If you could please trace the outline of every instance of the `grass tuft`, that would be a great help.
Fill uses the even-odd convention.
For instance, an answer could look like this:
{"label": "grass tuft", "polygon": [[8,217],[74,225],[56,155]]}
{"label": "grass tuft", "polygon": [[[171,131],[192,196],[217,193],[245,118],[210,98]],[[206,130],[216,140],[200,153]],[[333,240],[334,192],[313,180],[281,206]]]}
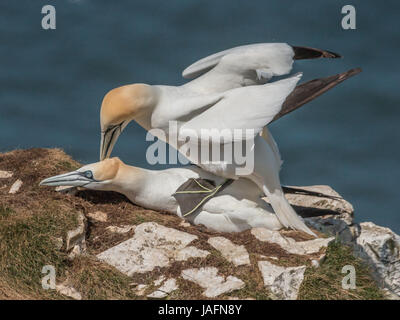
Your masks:
{"label": "grass tuft", "polygon": [[[305,278],[301,286],[299,296],[300,299],[319,300],[344,300],[353,299],[361,300],[384,299],[384,294],[378,287],[376,283],[371,276],[371,271],[360,259],[355,257],[350,246],[343,244],[338,241],[334,241],[327,248],[326,258],[319,268],[307,268],[305,274]],[[350,265],[354,266],[356,274],[356,289],[349,289],[347,290],[342,288],[342,280],[348,273],[341,273],[343,266]]]}

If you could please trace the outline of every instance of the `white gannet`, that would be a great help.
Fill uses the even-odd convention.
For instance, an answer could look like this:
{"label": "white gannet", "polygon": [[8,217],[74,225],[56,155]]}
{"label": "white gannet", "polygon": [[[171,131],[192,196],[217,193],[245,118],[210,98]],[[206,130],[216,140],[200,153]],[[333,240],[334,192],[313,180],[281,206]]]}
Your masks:
{"label": "white gannet", "polygon": [[240,46],[216,53],[201,59],[187,67],[182,73],[183,77],[189,79],[197,78],[181,86],[185,89],[189,89],[201,93],[209,93],[222,92],[233,88],[245,86],[265,83],[270,80],[273,76],[281,76],[289,73],[292,68],[293,60],[324,58],[341,58],[339,54],[325,50],[307,47],[291,46],[285,43],[260,43]]}
{"label": "white gannet", "polygon": [[[103,100],[100,117],[102,130],[101,159],[109,156],[117,138],[128,123],[132,120],[136,121],[147,130],[154,129],[161,129],[167,136],[155,136],[169,143],[178,150],[185,143],[171,140],[168,134],[170,121],[179,121],[176,134],[182,139],[189,137],[193,134],[197,139],[201,134],[201,130],[207,129],[214,130],[221,130],[225,129],[236,130],[252,129],[256,133],[261,133],[262,138],[255,136],[252,152],[254,152],[254,170],[245,177],[255,182],[268,198],[281,223],[286,227],[301,230],[310,234],[315,235],[303,222],[286,200],[280,185],[279,176],[281,161],[278,148],[272,136],[265,126],[278,115],[285,100],[295,87],[302,74],[298,74],[286,79],[262,85],[241,87],[221,92],[207,94],[203,91],[200,95],[196,90],[188,89],[188,85],[179,87],[163,86],[152,86],[144,84],[135,84],[117,88],[109,92]],[[238,164],[222,161],[215,163],[204,162],[199,153],[197,157],[185,154],[190,161],[199,165],[204,169],[222,177],[234,179],[238,177],[237,172]],[[291,68],[293,55],[293,48],[285,44],[273,44],[281,49],[285,46],[290,48],[290,56],[287,51],[285,62],[277,59],[280,63],[272,63],[281,67],[276,69],[270,68],[268,72],[264,69],[255,69],[257,75],[254,79],[269,79],[274,75],[281,75],[289,72]],[[265,44],[248,46],[245,50],[239,50],[240,54],[257,51],[267,46],[271,52],[271,46]],[[244,137],[236,138],[228,141],[223,137],[216,135],[210,137],[215,140],[225,139],[221,146],[231,142],[236,145],[241,144]],[[233,52],[220,57],[218,61],[223,61],[227,57],[237,57],[236,48]],[[246,85],[254,83],[239,83],[234,81],[230,86]],[[217,80],[221,77],[221,73],[213,73]],[[236,74],[243,75],[243,69]],[[249,106],[247,111],[243,112],[245,106]],[[199,67],[203,70],[210,67]],[[279,56],[275,50],[275,55]]]}
{"label": "white gannet", "polygon": [[[291,46],[285,43],[259,43],[232,48],[206,57],[194,63],[185,69],[182,74],[186,78],[197,78],[180,86],[175,86],[136,84],[128,85],[113,89],[104,96],[101,111],[101,133],[100,161],[109,156],[119,135],[131,120],[135,120],[146,129],[150,127],[155,128],[157,122],[166,120],[157,118],[169,112],[168,119],[176,119],[180,116],[190,117],[190,110],[196,113],[202,110],[191,110],[191,104],[200,102],[194,101],[202,94],[221,93],[231,89],[245,86],[265,83],[274,76],[281,76],[289,73],[292,68],[293,60],[324,58],[339,58],[341,55],[328,51],[314,48]],[[162,115],[153,115],[150,109],[154,109],[158,103],[158,97],[162,93],[164,101],[163,105],[170,110],[164,111]],[[179,97],[180,102],[179,107],[172,108],[171,104],[175,105]],[[190,99],[192,103],[186,103],[184,99]],[[179,113],[174,115],[174,110]]]}
{"label": "white gannet", "polygon": [[[288,95],[292,92],[302,75],[298,74],[286,79],[261,85],[231,89],[221,94],[199,95],[194,97],[170,96],[160,87],[154,87],[146,85],[136,85],[120,88],[113,92],[112,96],[122,89],[116,98],[108,96],[104,99],[101,114],[102,122],[110,115],[110,111],[132,108],[131,112],[136,115],[135,120],[146,129],[161,129],[165,136],[154,134],[169,143],[178,150],[185,144],[194,150],[198,143],[203,143],[211,149],[215,149],[207,136],[207,141],[202,140],[202,130],[206,129],[215,130],[211,138],[218,143],[221,149],[228,144],[232,144],[232,151],[241,150],[243,139],[254,138],[254,141],[245,140],[250,144],[250,148],[246,148],[246,157],[251,156],[254,160],[254,169],[246,173],[246,177],[256,183],[268,198],[278,218],[283,226],[314,234],[304,223],[287,201],[281,188],[279,176],[281,161],[277,145],[265,127],[280,111],[281,107]],[[184,154],[191,162],[216,175],[231,179],[238,179],[237,171],[244,166],[236,162],[223,160],[218,162],[213,159],[204,159],[204,149],[195,156]],[[235,137],[222,137],[226,140],[221,142],[219,135],[222,129],[239,130],[252,129],[252,137],[247,137],[242,134]],[[181,139],[170,139],[170,120],[180,120],[177,134]],[[115,108],[118,102],[123,108]],[[263,137],[257,135],[263,130]],[[243,113],[246,106],[251,106]],[[189,137],[189,144],[184,138]],[[129,96],[131,92],[136,96]],[[124,111],[123,116],[128,116]]]}
{"label": "white gannet", "polygon": [[[286,74],[290,72],[295,54],[294,48],[286,44],[259,44],[235,48],[201,60],[187,69],[186,76],[197,75],[206,72],[203,76],[185,85],[179,87],[136,84],[120,87],[111,91],[104,97],[100,114],[102,134],[101,147],[101,159],[108,157],[119,135],[130,121],[134,120],[147,130],[160,129],[168,133],[170,121],[179,121],[177,133],[181,138],[190,137],[190,133],[194,133],[196,137],[200,137],[200,131],[206,129],[216,130],[229,129],[253,129],[255,133],[262,133],[263,139],[256,135],[254,142],[254,171],[247,176],[267,195],[278,218],[284,226],[301,230],[314,235],[290,206],[283,194],[279,179],[281,161],[277,145],[265,126],[277,116],[288,95],[292,92],[301,76],[299,74],[283,80],[256,86],[250,85],[264,83],[273,76]],[[222,177],[236,179],[238,165],[222,161],[210,164],[199,161],[201,156],[194,158],[185,154],[194,163],[198,164],[204,169]],[[321,50],[313,57],[338,57],[338,55]],[[167,134],[165,140],[178,150],[183,145],[169,139]],[[299,55],[304,58],[308,49],[302,48]],[[239,145],[244,137],[230,141]],[[218,141],[221,136],[214,136]],[[229,143],[225,139],[224,144]],[[162,136],[157,136],[163,140]]]}
{"label": "white gannet", "polygon": [[[149,209],[165,211],[175,214],[182,218],[181,210],[173,195],[178,187],[191,178],[209,179],[219,183],[223,182],[223,178],[211,174],[195,166],[155,171],[126,165],[119,158],[111,158],[100,162],[86,165],[76,171],[59,175],[43,180],[39,185],[56,186],[73,186],[96,190],[113,191],[123,194],[134,203]],[[268,204],[260,198],[262,194],[257,186],[247,179],[238,179],[228,186],[207,202],[203,206],[199,211],[186,217],[188,221],[197,225],[201,224],[212,230],[223,232],[238,232],[255,227],[262,227],[278,231],[282,226]]]}

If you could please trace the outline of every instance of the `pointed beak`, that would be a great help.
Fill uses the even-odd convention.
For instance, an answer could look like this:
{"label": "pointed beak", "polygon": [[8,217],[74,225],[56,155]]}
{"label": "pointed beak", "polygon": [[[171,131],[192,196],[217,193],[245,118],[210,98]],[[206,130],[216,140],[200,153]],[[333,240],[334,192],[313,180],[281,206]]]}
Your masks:
{"label": "pointed beak", "polygon": [[310,59],[325,58],[341,58],[341,55],[327,50],[318,49],[316,48],[306,47],[292,46],[294,53],[294,55],[293,59],[296,60]]}
{"label": "pointed beak", "polygon": [[104,131],[101,132],[101,136],[100,155],[100,161],[104,160],[110,156],[114,146],[116,142],[124,127],[123,124],[125,123],[121,123],[121,124],[113,126]]}
{"label": "pointed beak", "polygon": [[74,171],[72,172],[55,176],[42,180],[39,185],[42,186],[42,185],[47,186],[64,186],[79,187],[79,186],[83,187],[88,184],[95,181],[96,180],[85,177],[83,173],[78,171]]}

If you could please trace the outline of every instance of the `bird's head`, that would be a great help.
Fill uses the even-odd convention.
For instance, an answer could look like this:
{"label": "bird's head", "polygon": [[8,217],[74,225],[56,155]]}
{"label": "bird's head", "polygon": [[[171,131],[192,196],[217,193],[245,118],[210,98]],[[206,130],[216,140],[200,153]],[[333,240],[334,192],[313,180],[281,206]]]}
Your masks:
{"label": "bird's head", "polygon": [[100,160],[103,160],[109,157],[118,138],[121,133],[130,121],[134,120],[155,105],[156,95],[152,86],[144,84],[133,84],[116,88],[108,92],[103,99],[100,113],[101,135],[100,156]]}
{"label": "bird's head", "polygon": [[48,178],[40,182],[40,185],[49,186],[61,186],[82,187],[97,190],[113,190],[112,186],[115,182],[119,171],[124,164],[119,158],[114,158],[106,159],[106,160],[84,166],[78,170]]}

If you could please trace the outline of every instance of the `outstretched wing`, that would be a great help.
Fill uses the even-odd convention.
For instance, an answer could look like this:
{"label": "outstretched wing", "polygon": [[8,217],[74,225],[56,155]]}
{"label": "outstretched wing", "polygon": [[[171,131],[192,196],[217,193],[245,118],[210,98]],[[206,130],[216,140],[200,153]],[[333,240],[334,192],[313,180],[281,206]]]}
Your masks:
{"label": "outstretched wing", "polygon": [[236,47],[213,54],[197,61],[185,69],[182,74],[184,78],[193,79],[207,72],[217,66],[220,72],[227,72],[246,73],[253,72],[254,77],[270,77],[274,75],[283,75],[289,73],[292,66],[293,60],[304,59],[327,58],[339,58],[340,55],[329,51],[314,48],[306,47],[291,46],[285,43],[261,43],[241,46]]}
{"label": "outstretched wing", "polygon": [[264,70],[264,73],[268,71],[282,75],[290,72],[292,65],[294,53],[292,47],[285,43],[261,43],[257,44],[247,45],[236,47],[223,51],[214,54],[204,58],[194,63],[185,69],[182,74],[184,78],[192,79],[197,77],[215,67],[218,66],[218,71],[222,73],[248,73],[251,69],[256,76],[256,70]]}
{"label": "outstretched wing", "polygon": [[273,121],[274,121],[287,114],[297,109],[303,105],[313,100],[327,91],[331,89],[342,82],[355,75],[356,75],[362,71],[361,68],[354,68],[342,73],[331,76],[324,78],[315,79],[301,84],[296,87],[286,99],[284,103],[280,112],[274,117]]}
{"label": "outstretched wing", "polygon": [[247,129],[252,130],[253,137],[261,131],[279,112],[286,98],[293,90],[303,74],[299,73],[286,79],[263,85],[238,88],[225,92],[223,98],[211,107],[183,125],[179,131],[179,140],[185,140],[189,137],[191,141],[210,141],[210,139],[217,141],[223,138],[225,143],[242,140],[246,138],[249,138]]}

